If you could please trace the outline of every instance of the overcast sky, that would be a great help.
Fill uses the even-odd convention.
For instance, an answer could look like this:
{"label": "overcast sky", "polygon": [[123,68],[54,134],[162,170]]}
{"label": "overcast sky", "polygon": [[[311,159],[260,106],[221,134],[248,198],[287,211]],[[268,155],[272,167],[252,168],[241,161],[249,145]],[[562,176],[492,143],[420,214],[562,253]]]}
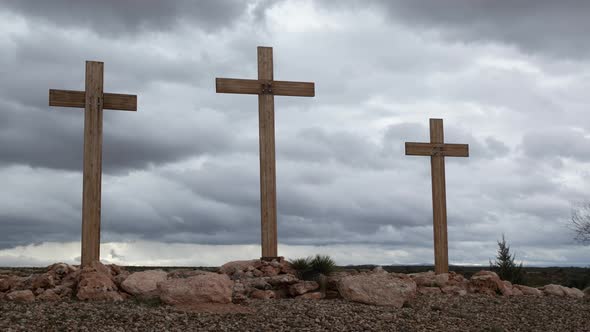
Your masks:
{"label": "overcast sky", "polygon": [[567,223],[573,203],[590,199],[590,48],[588,41],[590,3],[585,1],[351,1],[77,1],[58,0],[49,2],[4,0],[0,10],[0,265],[46,265],[58,261],[75,263],[80,255],[83,131],[83,109],[48,107],[48,89],[83,90],[85,60],[104,61],[105,92],[138,94],[138,112],[104,111],[102,223],[102,259],[107,263],[151,265],[219,265],[229,260],[259,257],[260,228],[257,97],[249,95],[215,94],[215,77],[257,78],[256,46],[274,47],[274,79],[316,82],[315,98],[275,97],[279,254],[291,258],[320,253],[332,255],[339,264],[406,264],[434,262],[429,157],[404,156],[404,141],[428,142],[428,118],[443,118],[446,142],[470,144],[470,158],[447,158],[447,199],[450,263],[455,264],[488,264],[503,233],[524,265],[589,265],[590,247],[577,244]]}

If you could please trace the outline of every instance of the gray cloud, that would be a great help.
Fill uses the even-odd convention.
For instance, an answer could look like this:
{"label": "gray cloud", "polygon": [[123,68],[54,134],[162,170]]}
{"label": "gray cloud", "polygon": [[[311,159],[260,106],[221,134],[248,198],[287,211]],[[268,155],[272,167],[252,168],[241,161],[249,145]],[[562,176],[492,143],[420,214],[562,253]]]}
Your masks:
{"label": "gray cloud", "polygon": [[[253,1],[242,2],[221,13],[230,2],[184,3],[151,3],[135,12],[129,2],[118,3],[122,10],[111,14],[114,5],[79,2],[70,9],[79,15],[60,25],[67,12],[10,1],[0,8],[5,38],[0,38],[0,157],[0,247],[14,254],[16,245],[24,245],[30,253],[48,245],[26,246],[51,241],[62,243],[79,240],[80,225],[83,110],[47,107],[47,89],[81,89],[84,81],[84,59],[105,61],[105,91],[139,94],[138,113],[105,111],[104,130],[102,233],[104,243],[154,243],[154,252],[187,244],[234,245],[250,246],[259,242],[260,231],[257,97],[215,94],[214,77],[256,78],[256,45],[274,45],[275,79],[316,81],[316,98],[276,97],[277,181],[280,243],[300,254],[327,247],[376,253],[375,262],[431,262],[432,240],[431,181],[429,158],[404,156],[405,141],[428,142],[428,118],[445,118],[445,141],[470,144],[470,158],[447,158],[446,176],[451,261],[467,263],[486,263],[503,232],[527,261],[564,264],[563,257],[578,265],[581,256],[562,220],[569,215],[569,203],[587,196],[588,181],[587,74],[590,70],[583,51],[572,55],[567,43],[548,33],[545,40],[525,39],[538,24],[526,16],[520,29],[511,22],[527,11],[514,4],[514,13],[504,15],[504,4],[475,3],[449,9],[426,3]],[[122,248],[109,246],[107,259],[146,263]],[[109,24],[80,16],[80,12],[95,9]],[[535,17],[546,19],[552,5],[540,4]],[[39,264],[39,253],[19,258],[23,261]],[[168,258],[167,264],[193,262],[183,258]],[[554,13],[562,16],[574,9],[565,6]],[[177,252],[168,252],[161,257],[185,257]],[[12,257],[0,257],[0,263],[19,261]],[[501,29],[512,29],[514,34],[502,35]]]}
{"label": "gray cloud", "polygon": [[109,37],[118,38],[130,34],[134,35],[142,32],[159,31],[170,31],[183,24],[196,26],[208,31],[218,30],[232,24],[242,14],[248,9],[248,3],[243,1],[227,0],[205,1],[165,1],[151,0],[138,2],[134,1],[71,1],[63,0],[48,2],[7,0],[3,2],[4,8],[12,11],[16,14],[50,23],[57,26],[65,26],[76,29],[82,27],[87,28],[98,34],[103,34]]}
{"label": "gray cloud", "polygon": [[434,33],[439,32],[450,40],[470,43],[493,42],[514,46],[526,53],[534,53],[569,59],[586,59],[590,54],[590,49],[585,42],[585,31],[590,30],[590,22],[587,18],[587,14],[590,10],[590,3],[581,0],[555,1],[547,0],[531,2],[527,1],[510,2],[506,1],[465,0],[435,1],[420,0],[418,1],[376,1],[388,10],[393,20]]}

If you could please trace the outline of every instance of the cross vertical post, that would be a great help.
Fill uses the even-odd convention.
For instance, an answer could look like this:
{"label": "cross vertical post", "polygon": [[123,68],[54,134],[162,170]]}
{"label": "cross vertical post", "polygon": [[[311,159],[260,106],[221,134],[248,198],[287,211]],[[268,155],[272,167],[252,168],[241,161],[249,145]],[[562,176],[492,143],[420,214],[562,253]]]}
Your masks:
{"label": "cross vertical post", "polygon": [[315,96],[315,83],[307,82],[275,81],[273,73],[273,56],[272,47],[257,47],[258,67],[258,80],[248,79],[216,78],[216,93],[254,94],[258,95],[259,107],[259,143],[260,165],[260,190],[261,212],[261,237],[262,259],[272,259],[278,257],[276,182],[274,100],[274,95],[311,97]]}
{"label": "cross vertical post", "polygon": [[137,95],[103,93],[103,80],[104,62],[86,61],[85,91],[57,90],[49,89],[49,106],[84,108],[84,132],[83,177],[82,220],[81,243],[81,266],[85,266],[100,260],[101,187],[102,165],[102,141],[103,109],[137,111]]}
{"label": "cross vertical post", "polygon": [[[269,90],[269,84],[265,92],[258,96],[259,100],[259,146],[260,168],[260,181],[261,221],[261,232],[262,254],[262,258],[270,258],[278,256],[276,191],[276,176],[274,114],[274,95]],[[258,67],[258,78],[260,81],[273,82],[273,59],[272,48],[266,47],[257,47]]]}
{"label": "cross vertical post", "polygon": [[433,219],[434,246],[435,274],[448,273],[448,247],[447,224],[446,194],[445,171],[445,156],[462,157],[469,157],[469,150],[467,144],[452,144],[444,143],[443,119],[430,119],[430,143],[419,143],[407,142],[405,145],[406,151],[406,155],[412,155],[431,156],[432,197]]}
{"label": "cross vertical post", "polygon": [[85,97],[83,173],[82,238],[82,247],[81,266],[100,259],[100,231],[101,209],[101,190],[102,156],[103,83],[103,62],[86,62]]}

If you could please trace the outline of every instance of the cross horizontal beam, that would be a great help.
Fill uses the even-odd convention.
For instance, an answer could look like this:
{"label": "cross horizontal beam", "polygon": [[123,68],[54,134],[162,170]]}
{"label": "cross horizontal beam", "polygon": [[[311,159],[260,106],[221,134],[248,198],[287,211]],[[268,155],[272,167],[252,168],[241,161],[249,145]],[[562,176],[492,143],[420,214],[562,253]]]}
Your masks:
{"label": "cross horizontal beam", "polygon": [[469,157],[469,149],[468,144],[452,144],[424,143],[406,142],[405,145],[406,155],[436,156],[463,157]]}
{"label": "cross horizontal beam", "polygon": [[[85,92],[83,91],[62,90],[50,89],[49,92],[49,105],[52,106],[85,108]],[[121,110],[130,111],[137,111],[137,96],[135,95],[108,93],[103,93],[103,109]]]}
{"label": "cross horizontal beam", "polygon": [[310,82],[275,81],[244,79],[222,78],[216,78],[216,93],[223,93],[248,94],[267,94],[288,96],[315,97],[315,87],[314,83]]}

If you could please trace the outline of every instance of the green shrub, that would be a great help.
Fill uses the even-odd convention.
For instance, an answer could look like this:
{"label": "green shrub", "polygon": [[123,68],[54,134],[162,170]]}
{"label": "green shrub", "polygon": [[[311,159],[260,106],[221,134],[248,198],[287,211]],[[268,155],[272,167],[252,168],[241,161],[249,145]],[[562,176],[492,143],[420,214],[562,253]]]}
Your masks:
{"label": "green shrub", "polygon": [[490,260],[490,269],[498,274],[499,277],[503,280],[507,280],[514,284],[524,284],[524,276],[523,265],[522,261],[518,266],[514,261],[516,256],[510,254],[510,248],[507,244],[503,234],[502,236],[502,241],[498,241],[498,248],[497,256],[493,264]]}
{"label": "green shrub", "polygon": [[317,254],[311,261],[311,266],[312,270],[320,274],[326,275],[330,274],[336,270],[336,264],[335,262],[330,256],[326,255],[321,255]]}
{"label": "green shrub", "polygon": [[297,271],[297,275],[300,279],[309,280],[316,280],[321,275],[328,275],[336,270],[336,264],[334,260],[327,255],[319,255],[319,254],[313,257],[312,256],[305,258],[299,258],[289,261],[294,269]]}
{"label": "green shrub", "polygon": [[312,258],[310,257],[306,257],[308,258],[299,258],[292,260],[289,261],[292,267],[296,270],[298,278],[302,279],[304,275],[305,274],[310,271],[311,271],[311,262]]}

